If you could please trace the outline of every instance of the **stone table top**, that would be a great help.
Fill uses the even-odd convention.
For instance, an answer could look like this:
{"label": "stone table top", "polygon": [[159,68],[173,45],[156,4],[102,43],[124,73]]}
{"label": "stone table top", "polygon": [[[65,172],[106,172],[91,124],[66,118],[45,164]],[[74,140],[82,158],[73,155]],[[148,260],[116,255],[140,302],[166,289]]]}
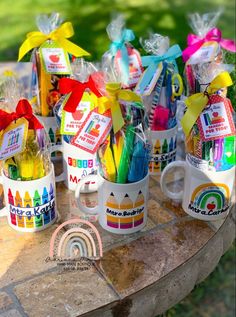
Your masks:
{"label": "stone table top", "polygon": [[[131,235],[116,235],[105,231],[98,224],[95,217],[88,219],[94,222],[102,237],[104,256],[100,261],[95,261],[87,271],[62,271],[55,262],[49,262],[45,261],[49,253],[49,241],[54,230],[64,221],[76,217],[88,218],[80,212],[75,204],[74,193],[66,189],[63,183],[57,183],[57,202],[60,218],[57,223],[43,231],[35,233],[20,233],[8,226],[6,217],[0,217],[0,317],[18,317],[22,316],[37,317],[55,317],[100,316],[104,317],[147,316],[155,316],[162,313],[185,297],[192,290],[195,285],[205,279],[216,266],[220,258],[234,240],[235,214],[231,211],[227,218],[221,221],[213,222],[205,222],[194,219],[184,213],[181,207],[173,205],[161,192],[158,176],[150,176],[150,196],[148,204],[148,219],[146,227],[139,232]],[[97,197],[94,193],[82,196],[84,203],[90,206],[96,204]],[[182,186],[180,181],[178,186]],[[2,197],[2,188],[0,193]]]}

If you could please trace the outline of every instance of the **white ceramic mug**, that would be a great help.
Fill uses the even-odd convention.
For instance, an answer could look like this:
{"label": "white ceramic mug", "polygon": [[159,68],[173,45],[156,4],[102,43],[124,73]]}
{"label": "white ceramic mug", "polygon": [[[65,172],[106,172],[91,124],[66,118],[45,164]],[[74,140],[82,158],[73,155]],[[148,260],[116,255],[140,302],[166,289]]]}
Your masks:
{"label": "white ceramic mug", "polygon": [[[187,156],[186,161],[178,161],[170,163],[164,170],[162,173],[160,182],[162,190],[166,196],[174,200],[182,200],[182,206],[185,212],[195,218],[203,220],[217,220],[226,217],[230,209],[231,201],[231,196],[234,184],[235,174],[235,167],[225,171],[216,172],[211,170],[202,170],[192,165],[189,161]],[[169,173],[170,169],[176,167],[183,168],[185,174],[184,179],[184,189],[178,192],[173,192],[168,189],[166,181],[168,179],[167,174]]]}
{"label": "white ceramic mug", "polygon": [[[49,117],[39,116],[37,115],[38,120],[42,123],[44,127],[51,145],[56,145],[54,144],[60,145],[61,143],[61,137],[60,130],[58,127],[55,117]],[[61,158],[61,153],[54,151],[51,155],[52,159],[57,159]]]}
{"label": "white ceramic mug", "polygon": [[5,201],[5,208],[0,211],[0,215],[7,215],[9,225],[16,230],[23,232],[34,232],[43,230],[55,222],[57,218],[56,199],[56,192],[54,170],[53,164],[49,173],[49,174],[39,179],[27,181],[19,181],[10,179],[4,175],[3,170],[0,178],[0,182],[3,186]]}
{"label": "white ceramic mug", "polygon": [[[101,226],[107,231],[118,234],[130,234],[139,231],[146,225],[147,219],[148,186],[149,179],[149,175],[148,175],[140,181],[133,183],[123,184],[113,183],[106,180],[99,174],[95,175],[89,175],[83,179],[81,181],[76,188],[75,195],[79,209],[84,212],[90,214],[98,214],[98,220]],[[83,205],[80,200],[81,189],[84,183],[89,181],[95,181],[97,185],[98,197],[98,205],[92,208]]]}
{"label": "white ceramic mug", "polygon": [[[56,177],[56,182],[60,181],[64,181],[67,188],[74,191],[77,185],[82,178],[90,174],[95,172],[97,168],[96,163],[96,154],[91,154],[75,146],[70,144],[63,140],[62,139],[62,144],[58,145],[52,146],[50,150],[51,152],[58,151],[62,152],[63,156],[63,173]],[[94,184],[90,182],[87,182],[86,187],[84,184],[83,192],[91,191],[91,188],[87,188],[90,187]]]}
{"label": "white ceramic mug", "polygon": [[177,126],[175,127],[167,130],[159,131],[151,131],[152,146],[153,146],[151,159],[149,165],[149,169],[150,175],[159,175],[170,162],[175,161],[176,157],[176,152],[177,136],[178,128]]}

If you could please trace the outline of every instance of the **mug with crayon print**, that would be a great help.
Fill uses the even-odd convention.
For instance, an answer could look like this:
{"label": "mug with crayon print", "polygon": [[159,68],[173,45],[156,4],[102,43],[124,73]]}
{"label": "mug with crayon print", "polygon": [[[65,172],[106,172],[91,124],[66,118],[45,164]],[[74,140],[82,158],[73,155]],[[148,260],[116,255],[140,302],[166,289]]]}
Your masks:
{"label": "mug with crayon print", "polygon": [[[96,175],[89,175],[82,179],[78,185],[75,192],[75,197],[80,210],[88,214],[98,214],[98,220],[100,225],[107,231],[117,234],[129,234],[134,233],[142,229],[146,225],[147,219],[148,186],[149,177],[148,173],[142,180],[132,183],[120,184],[111,182],[106,180],[99,173]],[[80,199],[81,190],[84,184],[89,181],[96,183],[98,194],[98,205],[92,208],[83,205]]]}
{"label": "mug with crayon print", "polygon": [[167,130],[157,131],[151,131],[151,136],[153,149],[152,150],[152,156],[149,165],[149,169],[150,175],[159,175],[170,162],[175,161],[176,157],[177,135],[178,129],[177,125],[176,127]]}
{"label": "mug with crayon print", "polygon": [[17,231],[26,232],[34,232],[43,230],[55,222],[57,218],[56,199],[56,192],[54,170],[53,166],[51,166],[50,172],[45,176],[41,178],[22,182],[21,181],[8,178],[3,172],[0,178],[0,182],[3,186],[5,201],[5,211],[7,215],[9,225]]}

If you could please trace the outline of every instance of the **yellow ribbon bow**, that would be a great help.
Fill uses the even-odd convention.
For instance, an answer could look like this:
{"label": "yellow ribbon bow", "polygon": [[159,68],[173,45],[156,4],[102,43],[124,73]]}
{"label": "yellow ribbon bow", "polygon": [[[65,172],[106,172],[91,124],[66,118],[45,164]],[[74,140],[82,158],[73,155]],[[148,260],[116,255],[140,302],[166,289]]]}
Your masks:
{"label": "yellow ribbon bow", "polygon": [[181,121],[181,124],[184,132],[186,136],[188,136],[193,126],[197,120],[199,116],[207,104],[208,103],[209,95],[213,94],[219,90],[219,89],[227,87],[231,85],[232,85],[232,80],[228,72],[223,72],[214,78],[214,79],[209,85],[206,89],[206,91],[205,92],[197,93],[189,97],[185,100],[185,103],[187,107],[187,110],[184,115]]}
{"label": "yellow ribbon bow", "polygon": [[124,126],[124,121],[122,113],[119,102],[119,100],[123,100],[129,102],[140,102],[142,101],[140,96],[139,96],[135,93],[129,90],[123,90],[121,89],[121,85],[118,83],[110,83],[106,84],[106,90],[109,96],[105,97],[98,98],[98,109],[99,113],[103,113],[109,109],[111,110],[113,128],[115,134],[117,132]]}
{"label": "yellow ribbon bow", "polygon": [[32,50],[34,48],[38,47],[43,43],[48,40],[51,40],[56,42],[63,48],[68,52],[77,57],[83,56],[87,56],[91,55],[89,53],[67,39],[68,38],[72,37],[74,34],[73,26],[72,26],[71,22],[65,22],[59,27],[53,31],[49,34],[45,34],[39,31],[34,31],[27,34],[27,38],[22,44],[20,47],[19,52],[18,61],[19,61],[23,58],[25,54]]}

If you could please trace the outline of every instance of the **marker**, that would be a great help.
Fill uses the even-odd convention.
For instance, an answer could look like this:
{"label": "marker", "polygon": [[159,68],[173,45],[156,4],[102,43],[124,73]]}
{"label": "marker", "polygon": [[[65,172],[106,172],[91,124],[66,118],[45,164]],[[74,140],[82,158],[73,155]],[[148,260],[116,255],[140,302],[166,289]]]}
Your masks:
{"label": "marker", "polygon": [[113,134],[112,141],[112,147],[113,153],[115,164],[117,170],[119,169],[120,159],[121,159],[122,151],[124,144],[124,139],[123,135],[121,131],[118,131],[114,136]]}
{"label": "marker", "polygon": [[32,156],[28,149],[21,154],[19,154],[18,161],[19,168],[20,174],[21,179],[26,181],[28,180],[32,180],[33,176],[34,165],[34,161]]}
{"label": "marker", "polygon": [[6,160],[4,166],[4,170],[7,171],[6,176],[10,178],[11,179],[16,180],[18,179],[20,175],[19,174],[19,170],[17,165],[14,159],[15,158],[10,158]]}
{"label": "marker", "polygon": [[105,178],[109,181],[114,182],[116,181],[116,169],[114,160],[110,146],[110,141],[108,144],[104,145],[105,149],[103,154],[100,154],[100,160],[103,167],[104,174]]}
{"label": "marker", "polygon": [[138,141],[134,146],[133,154],[132,157],[129,170],[128,177],[128,182],[136,182],[144,178],[147,173],[148,169],[148,152],[143,142],[142,141]]}
{"label": "marker", "polygon": [[39,151],[36,156],[34,160],[33,178],[33,179],[37,179],[41,178],[45,176],[45,172],[43,160],[42,155]]}
{"label": "marker", "polygon": [[[164,154],[168,152],[168,148],[167,139],[165,139],[163,144],[162,147],[162,154]],[[161,163],[161,171],[163,171],[167,164],[167,160],[163,160]]]}
{"label": "marker", "polygon": [[123,147],[122,153],[121,157],[118,171],[117,176],[117,183],[126,183],[128,174],[130,161],[131,155],[133,151],[134,142],[135,134],[135,129],[132,125],[128,125],[126,129],[124,146]]}
{"label": "marker", "polygon": [[236,163],[235,145],[235,136],[229,136],[224,139],[224,145],[222,163],[222,169],[220,170],[225,170],[229,169],[235,165]]}

